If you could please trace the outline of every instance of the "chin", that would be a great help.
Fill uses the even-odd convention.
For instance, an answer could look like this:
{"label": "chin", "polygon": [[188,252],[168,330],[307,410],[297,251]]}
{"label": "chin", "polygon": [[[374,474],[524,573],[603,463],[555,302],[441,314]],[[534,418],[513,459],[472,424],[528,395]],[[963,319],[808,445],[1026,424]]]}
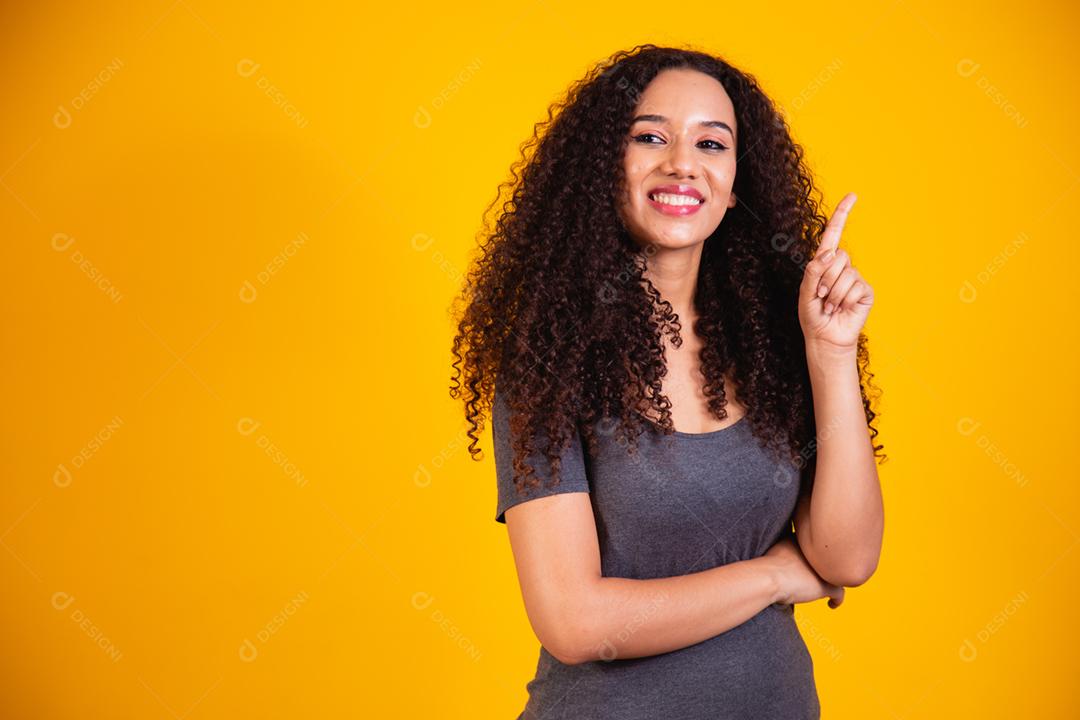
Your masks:
{"label": "chin", "polygon": [[650,244],[658,248],[667,249],[681,249],[703,243],[708,237],[695,238],[682,238],[658,237],[650,235],[646,235],[644,240],[638,240],[639,244]]}
{"label": "chin", "polygon": [[695,230],[675,235],[669,233],[665,234],[658,233],[653,230],[642,230],[640,237],[646,238],[650,242],[660,247],[673,249],[686,247],[704,243],[712,234],[716,229],[707,232]]}

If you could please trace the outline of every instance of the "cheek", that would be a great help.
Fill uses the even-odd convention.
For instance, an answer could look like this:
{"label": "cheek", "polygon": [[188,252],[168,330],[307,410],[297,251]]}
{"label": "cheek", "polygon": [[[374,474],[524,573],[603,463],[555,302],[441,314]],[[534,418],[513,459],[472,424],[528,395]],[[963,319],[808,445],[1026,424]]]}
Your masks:
{"label": "cheek", "polygon": [[735,171],[734,167],[727,167],[718,169],[714,172],[710,173],[710,177],[709,181],[715,192],[726,194],[730,192],[733,186],[735,175]]}

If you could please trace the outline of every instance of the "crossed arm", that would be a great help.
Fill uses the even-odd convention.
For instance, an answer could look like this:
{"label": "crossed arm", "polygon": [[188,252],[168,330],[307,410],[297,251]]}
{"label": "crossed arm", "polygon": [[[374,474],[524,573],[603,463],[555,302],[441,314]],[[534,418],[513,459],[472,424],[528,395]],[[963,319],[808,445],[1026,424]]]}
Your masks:
{"label": "crossed arm", "polygon": [[[539,640],[557,659],[566,664],[653,655],[692,645],[739,625],[782,597],[775,567],[766,556],[731,563],[690,575],[644,580],[602,577],[598,537],[588,493],[568,492],[517,504],[506,511],[507,526],[528,617]],[[855,357],[830,355],[807,349],[818,434],[818,450],[814,491],[800,498],[794,515],[796,539],[805,559],[823,580],[835,585],[856,586],[866,581],[876,569],[881,546],[883,522],[882,499],[862,402]]]}
{"label": "crossed arm", "polygon": [[796,537],[802,553],[821,578],[835,585],[856,586],[866,582],[876,569],[881,550],[883,531],[883,500],[860,391],[858,366],[853,352],[838,353],[807,344],[807,352],[817,429],[817,453],[813,492],[801,494],[794,516]]}

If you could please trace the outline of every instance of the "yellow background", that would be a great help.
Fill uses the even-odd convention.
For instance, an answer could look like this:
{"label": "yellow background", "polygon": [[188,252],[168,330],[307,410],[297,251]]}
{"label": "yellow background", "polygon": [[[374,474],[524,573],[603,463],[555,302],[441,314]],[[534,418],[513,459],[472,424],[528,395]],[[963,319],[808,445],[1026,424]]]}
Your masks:
{"label": "yellow background", "polygon": [[165,0],[151,3],[29,3],[4,9],[0,207],[7,250],[3,264],[3,501],[0,510],[0,578],[4,599],[0,715],[27,718],[516,717],[539,650],[524,612],[504,526],[496,523],[494,467],[487,433],[482,464],[469,459],[460,404],[448,397],[451,327],[446,311],[470,259],[481,212],[549,104],[593,62],[639,42],[687,44],[713,51],[756,76],[784,109],[832,208],[847,190],[859,194],[842,242],[878,295],[867,329],[881,400],[887,533],[879,572],[833,612],[822,601],[798,607],[826,718],[1076,717],[1075,593],[1080,562],[1074,442],[1077,247],[1073,211],[1078,195],[1076,10],[1066,3],[1024,2],[1011,11],[976,4],[793,2],[780,5],[533,2],[506,5],[418,3],[291,7]]}

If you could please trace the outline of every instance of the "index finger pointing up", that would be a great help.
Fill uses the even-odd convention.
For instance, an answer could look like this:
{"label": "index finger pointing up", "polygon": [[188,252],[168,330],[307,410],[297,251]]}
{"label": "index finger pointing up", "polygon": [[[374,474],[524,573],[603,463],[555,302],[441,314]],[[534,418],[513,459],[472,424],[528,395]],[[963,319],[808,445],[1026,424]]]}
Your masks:
{"label": "index finger pointing up", "polygon": [[843,228],[849,212],[858,197],[850,191],[841,200],[827,223],[817,252],[815,256],[819,256],[830,250],[837,250]]}

